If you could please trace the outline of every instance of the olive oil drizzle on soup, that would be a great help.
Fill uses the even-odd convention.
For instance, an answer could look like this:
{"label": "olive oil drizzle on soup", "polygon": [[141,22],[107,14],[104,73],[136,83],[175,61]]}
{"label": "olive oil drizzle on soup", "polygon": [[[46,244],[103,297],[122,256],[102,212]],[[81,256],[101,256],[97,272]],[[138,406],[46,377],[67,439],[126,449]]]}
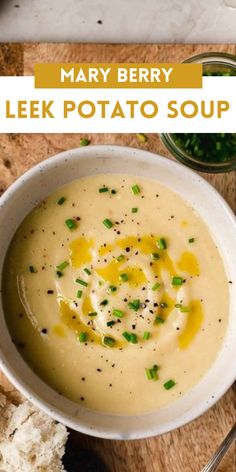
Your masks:
{"label": "olive oil drizzle on soup", "polygon": [[143,178],[108,174],[88,177],[71,182],[47,198],[26,217],[13,238],[5,262],[3,293],[6,318],[13,341],[26,361],[41,378],[61,394],[92,409],[107,412],[131,414],[153,410],[172,402],[191,389],[211,367],[221,347],[227,324],[229,299],[228,284],[222,260],[208,228],[195,211],[179,196],[154,181]]}

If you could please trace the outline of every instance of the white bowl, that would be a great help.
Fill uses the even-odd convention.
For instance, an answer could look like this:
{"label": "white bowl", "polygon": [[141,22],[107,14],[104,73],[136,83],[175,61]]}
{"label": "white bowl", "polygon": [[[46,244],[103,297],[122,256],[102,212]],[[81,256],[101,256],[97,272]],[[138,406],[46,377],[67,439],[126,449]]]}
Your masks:
{"label": "white bowl", "polygon": [[[125,173],[155,179],[179,194],[194,207],[208,225],[221,253],[229,280],[236,281],[236,221],[233,213],[221,196],[204,180],[191,170],[177,163],[148,152],[127,147],[102,145],[71,150],[62,153],[42,162],[22,176],[5,192],[0,201],[0,277],[2,277],[2,268],[5,256],[10,240],[23,219],[35,205],[54,190],[72,180],[83,176],[100,173]],[[48,386],[32,371],[19,354],[11,340],[4,317],[1,299],[0,303],[0,367],[12,383],[30,400],[40,408],[57,420],[78,431],[100,437],[114,439],[133,439],[142,438],[167,432],[196,418],[214,404],[225,392],[236,378],[236,283],[230,285],[230,308],[228,329],[220,352],[214,364],[201,381],[188,393],[174,403],[156,411],[136,416],[117,416],[95,412],[79,405],[61,396]]]}

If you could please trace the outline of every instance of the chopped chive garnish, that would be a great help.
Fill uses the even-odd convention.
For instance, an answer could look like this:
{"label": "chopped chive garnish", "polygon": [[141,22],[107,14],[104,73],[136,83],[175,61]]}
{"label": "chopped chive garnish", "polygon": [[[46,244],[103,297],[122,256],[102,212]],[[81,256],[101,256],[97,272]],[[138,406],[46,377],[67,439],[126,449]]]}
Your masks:
{"label": "chopped chive garnish", "polygon": [[65,222],[65,223],[69,230],[70,228],[71,232],[72,230],[76,229],[77,225],[75,221],[72,219],[67,219]]}
{"label": "chopped chive garnish", "polygon": [[139,133],[138,135],[137,133],[137,137],[140,142],[145,143],[148,141],[148,137],[143,133]]}
{"label": "chopped chive garnish", "polygon": [[130,335],[131,337],[130,333],[126,332],[123,332],[122,335],[129,343],[130,341]]}
{"label": "chopped chive garnish", "polygon": [[175,286],[179,286],[183,284],[183,280],[185,280],[180,276],[173,276],[172,279],[172,285]]}
{"label": "chopped chive garnish", "polygon": [[148,340],[150,337],[150,332],[144,332],[143,337],[144,340]]}
{"label": "chopped chive garnish", "polygon": [[158,380],[157,369],[154,368],[154,366],[151,370],[152,374],[152,378],[154,381]]}
{"label": "chopped chive garnish", "polygon": [[127,332],[123,332],[122,335],[127,341],[133,343],[131,344],[136,344],[138,343],[138,339],[136,334],[132,333],[130,333],[126,331]]}
{"label": "chopped chive garnish", "polygon": [[113,293],[117,291],[117,287],[113,285],[110,285],[108,288],[108,292],[111,293]]}
{"label": "chopped chive garnish", "polygon": [[195,238],[189,238],[188,241],[190,244],[195,242]]}
{"label": "chopped chive garnish", "polygon": [[138,311],[140,307],[140,302],[137,298],[137,300],[133,300],[132,302],[128,303],[129,308],[135,311]]}
{"label": "chopped chive garnish", "polygon": [[133,344],[137,344],[138,342],[137,335],[133,333],[131,333],[130,336],[130,342]]}
{"label": "chopped chive garnish", "polygon": [[88,336],[87,333],[83,332],[82,332],[80,334],[79,332],[78,338],[81,343],[85,342],[88,340]]}
{"label": "chopped chive garnish", "polygon": [[82,146],[88,146],[90,144],[90,140],[86,138],[81,138],[80,141],[80,146],[84,147]]}
{"label": "chopped chive garnish", "polygon": [[152,369],[145,368],[146,375],[148,380],[152,380],[153,378],[153,376]]}
{"label": "chopped chive garnish", "polygon": [[120,273],[119,280],[121,280],[123,282],[127,282],[128,280],[128,275],[126,273],[122,273],[121,275]]}
{"label": "chopped chive garnish", "polygon": [[112,321],[109,321],[106,323],[108,327],[113,326],[116,322],[114,320],[110,320]]}
{"label": "chopped chive garnish", "polygon": [[65,197],[61,197],[57,202],[57,204],[61,206],[62,205],[63,205],[66,200],[66,198]]}
{"label": "chopped chive garnish", "polygon": [[115,343],[116,343],[115,339],[112,339],[114,338],[108,336],[104,336],[103,340],[103,344],[104,344],[109,347],[114,347]]}
{"label": "chopped chive garnish", "polygon": [[97,316],[97,312],[90,312],[89,311],[88,316],[93,317]]}
{"label": "chopped chive garnish", "polygon": [[59,278],[63,276],[63,274],[59,269],[58,271],[57,269],[56,274]]}
{"label": "chopped chive garnish", "polygon": [[181,309],[179,310],[182,312],[189,312],[190,310],[188,307],[184,306],[180,303],[176,304],[175,303],[175,308]]}
{"label": "chopped chive garnish", "polygon": [[124,312],[121,310],[117,309],[113,309],[112,314],[117,317],[120,318],[122,318],[124,316]]}
{"label": "chopped chive garnish", "polygon": [[76,283],[77,283],[84,286],[85,287],[89,286],[88,285],[88,283],[87,282],[83,280],[78,278],[77,280],[76,278]]}
{"label": "chopped chive garnish", "polygon": [[137,213],[138,212],[138,208],[137,207],[133,207],[131,211],[133,212],[131,213]]}
{"label": "chopped chive garnish", "polygon": [[[170,135],[178,149],[183,149],[186,154],[197,160],[206,164],[210,163],[210,165],[217,163],[218,164],[230,161],[235,155],[236,146],[235,137],[235,133],[182,133],[184,134],[179,133]],[[224,76],[235,75],[235,73],[225,72],[217,72],[207,71],[202,75],[213,76]]]}
{"label": "chopped chive garnish", "polygon": [[189,308],[185,306],[181,306],[180,309],[181,312],[188,312],[191,310]]}
{"label": "chopped chive garnish", "polygon": [[30,265],[29,268],[30,273],[33,273],[31,274],[36,273],[37,273],[37,271],[34,266]]}
{"label": "chopped chive garnish", "polygon": [[113,223],[108,219],[106,218],[103,222],[104,226],[109,229],[111,229],[113,227]]}
{"label": "chopped chive garnish", "polygon": [[84,268],[84,272],[88,275],[91,275],[91,271],[87,268]]}
{"label": "chopped chive garnish", "polygon": [[100,303],[101,306],[105,306],[110,302],[106,299],[105,299]]}
{"label": "chopped chive garnish", "polygon": [[181,308],[182,306],[182,304],[178,303],[176,305],[175,303],[175,308]]}
{"label": "chopped chive garnish", "polygon": [[165,239],[163,238],[159,238],[161,239],[158,239],[156,243],[159,249],[163,250],[167,248],[167,244]]}
{"label": "chopped chive garnish", "polygon": [[99,193],[104,193],[109,191],[109,188],[107,187],[102,187],[100,188],[99,189]]}
{"label": "chopped chive garnish", "polygon": [[82,290],[78,290],[77,293],[77,298],[80,299],[81,298],[83,293]]}
{"label": "chopped chive garnish", "polygon": [[134,195],[136,195],[140,193],[140,187],[136,184],[137,185],[133,185],[131,188]]}
{"label": "chopped chive garnish", "polygon": [[176,382],[173,380],[171,379],[169,380],[163,384],[163,385],[166,390],[170,390],[172,388],[176,385]]}
{"label": "chopped chive garnish", "polygon": [[69,265],[69,261],[65,261],[60,264],[56,266],[58,270],[62,271]]}
{"label": "chopped chive garnish", "polygon": [[152,290],[155,291],[159,289],[161,285],[161,284],[157,282],[152,286]]}
{"label": "chopped chive garnish", "polygon": [[125,258],[125,256],[121,254],[122,255],[120,255],[117,257],[117,261],[120,262],[124,260]]}
{"label": "chopped chive garnish", "polygon": [[165,302],[161,302],[160,305],[161,308],[167,308],[169,305]]}
{"label": "chopped chive garnish", "polygon": [[146,375],[149,381],[150,380],[154,380],[154,381],[158,380],[158,377],[157,372],[159,368],[157,365],[153,365],[153,367],[148,369],[147,368],[145,369]]}
{"label": "chopped chive garnish", "polygon": [[158,316],[156,316],[155,321],[156,324],[163,324],[165,321],[162,317]]}
{"label": "chopped chive garnish", "polygon": [[151,258],[154,260],[159,260],[160,259],[160,255],[157,253],[151,253]]}

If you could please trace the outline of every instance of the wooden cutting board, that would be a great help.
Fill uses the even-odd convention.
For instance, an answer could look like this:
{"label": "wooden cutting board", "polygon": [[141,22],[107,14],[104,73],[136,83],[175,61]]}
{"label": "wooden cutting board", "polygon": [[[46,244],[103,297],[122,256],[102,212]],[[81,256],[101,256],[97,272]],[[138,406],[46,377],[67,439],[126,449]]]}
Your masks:
{"label": "wooden cutting board", "polygon": [[[104,461],[110,472],[199,472],[236,420],[236,389],[232,387],[216,405],[198,419],[182,428],[162,436],[143,440],[119,442],[93,438],[77,433],[73,433],[73,438],[80,448],[86,448],[96,451]],[[206,51],[226,51],[236,54],[236,45],[126,45],[82,44],[68,44],[0,44],[0,75],[33,75],[33,67],[36,62],[171,62],[180,62],[191,55]],[[18,176],[38,162],[61,151],[78,146],[81,135],[77,134],[29,134],[21,135],[11,134],[5,135],[1,134],[0,139],[0,195]],[[148,135],[148,141],[144,144],[139,142],[136,135],[124,134],[92,134],[88,136],[92,144],[103,143],[110,143],[128,145],[147,149],[170,157],[157,136],[153,134]],[[236,207],[236,172],[219,175],[203,175],[207,180],[212,183],[235,211]],[[236,451],[234,445],[219,468],[219,472],[236,472]],[[0,383],[6,389],[15,390],[0,372]]]}

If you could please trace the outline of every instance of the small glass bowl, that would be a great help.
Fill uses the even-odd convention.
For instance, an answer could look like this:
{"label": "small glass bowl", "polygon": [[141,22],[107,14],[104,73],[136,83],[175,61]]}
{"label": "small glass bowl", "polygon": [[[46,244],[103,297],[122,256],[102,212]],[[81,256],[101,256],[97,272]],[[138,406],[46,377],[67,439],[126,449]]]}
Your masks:
{"label": "small glass bowl", "polygon": [[[183,148],[178,146],[173,138],[173,133],[162,133],[160,136],[161,140],[173,156],[180,161],[190,167],[201,172],[216,173],[232,171],[236,169],[236,156],[224,162],[208,162],[188,154]],[[199,63],[203,64],[203,72],[206,76],[208,71],[211,75],[219,73],[226,75],[232,75],[236,76],[236,56],[230,54],[218,52],[212,52],[208,53],[204,53],[193,56],[184,61],[186,63]]]}

